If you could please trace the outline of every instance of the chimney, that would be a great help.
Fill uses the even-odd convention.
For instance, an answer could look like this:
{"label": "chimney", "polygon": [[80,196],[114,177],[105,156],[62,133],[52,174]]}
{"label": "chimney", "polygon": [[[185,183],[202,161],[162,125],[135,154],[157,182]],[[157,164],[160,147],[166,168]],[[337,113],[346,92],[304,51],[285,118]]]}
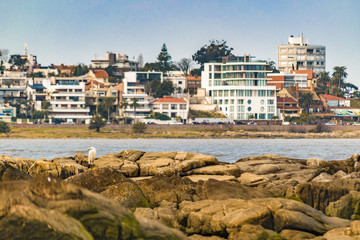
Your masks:
{"label": "chimney", "polygon": [[300,40],[300,46],[303,46],[303,33],[301,33]]}
{"label": "chimney", "polygon": [[314,85],[311,80],[310,88],[310,92],[314,92]]}

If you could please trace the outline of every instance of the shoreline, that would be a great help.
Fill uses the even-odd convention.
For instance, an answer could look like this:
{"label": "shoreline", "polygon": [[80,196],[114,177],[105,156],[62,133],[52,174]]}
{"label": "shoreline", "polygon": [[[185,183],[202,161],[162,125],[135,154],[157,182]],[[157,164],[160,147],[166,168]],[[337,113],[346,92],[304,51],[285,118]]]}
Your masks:
{"label": "shoreline", "polygon": [[95,130],[90,130],[85,126],[72,126],[62,125],[58,126],[50,125],[28,125],[16,126],[11,126],[11,132],[8,134],[0,133],[0,139],[360,139],[360,127],[356,126],[332,126],[327,128],[326,132],[318,133],[314,132],[315,126],[311,125],[285,126],[280,126],[276,125],[268,126],[261,125],[255,126],[239,126],[235,125],[223,126],[195,126],[191,125],[177,126],[171,126],[167,125],[163,126],[147,126],[145,133],[133,133],[130,125],[112,125],[102,128],[98,134]]}

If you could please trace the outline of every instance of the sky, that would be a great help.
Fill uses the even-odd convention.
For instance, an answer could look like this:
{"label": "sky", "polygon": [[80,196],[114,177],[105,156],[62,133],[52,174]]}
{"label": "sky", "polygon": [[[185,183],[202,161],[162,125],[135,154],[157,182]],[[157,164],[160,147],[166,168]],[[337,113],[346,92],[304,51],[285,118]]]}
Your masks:
{"label": "sky", "polygon": [[77,64],[81,63],[90,64],[93,58],[103,59],[108,51],[124,53],[131,58],[136,58],[142,53],[145,62],[154,62],[161,49],[162,43],[166,44],[173,61],[178,61],[182,58],[190,58],[199,49],[211,40],[225,40],[235,55],[250,54],[258,59],[277,61],[277,45],[286,43],[290,35],[299,36],[302,32],[305,38],[309,38],[310,44],[326,46],[326,68],[331,74],[333,66],[347,66],[348,81],[360,87],[360,0],[209,0],[57,0],[0,0],[0,49],[8,49],[11,54],[23,54],[25,41],[28,45],[30,53],[36,55],[39,63],[44,66],[52,63]]}

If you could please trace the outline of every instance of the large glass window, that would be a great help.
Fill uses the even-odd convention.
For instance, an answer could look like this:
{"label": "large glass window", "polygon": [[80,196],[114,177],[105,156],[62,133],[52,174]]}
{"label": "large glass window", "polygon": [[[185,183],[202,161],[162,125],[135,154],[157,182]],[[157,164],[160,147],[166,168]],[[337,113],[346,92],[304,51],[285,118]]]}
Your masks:
{"label": "large glass window", "polygon": [[245,96],[247,97],[251,97],[252,95],[252,90],[245,90]]}
{"label": "large glass window", "polygon": [[258,96],[261,97],[266,97],[266,90],[258,90]]}
{"label": "large glass window", "polygon": [[274,104],[274,100],[270,99],[268,101],[268,105],[273,105]]}
{"label": "large glass window", "polygon": [[239,97],[243,97],[244,95],[244,90],[236,90],[236,96]]}
{"label": "large glass window", "polygon": [[263,119],[261,120],[266,119],[266,114],[264,113],[260,113],[259,115],[259,119]]}
{"label": "large glass window", "polygon": [[242,99],[238,99],[238,105],[240,105],[244,104],[244,100]]}

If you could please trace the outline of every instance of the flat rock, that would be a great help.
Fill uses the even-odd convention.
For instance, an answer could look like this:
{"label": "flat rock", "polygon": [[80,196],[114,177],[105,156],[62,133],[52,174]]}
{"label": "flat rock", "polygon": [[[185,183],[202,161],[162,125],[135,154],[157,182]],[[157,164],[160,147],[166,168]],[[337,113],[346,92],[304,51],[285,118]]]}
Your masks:
{"label": "flat rock", "polygon": [[236,179],[237,178],[233,176],[213,175],[191,175],[186,177],[190,179],[190,180],[194,182],[205,181],[209,181],[211,179],[219,181],[235,181]]}

